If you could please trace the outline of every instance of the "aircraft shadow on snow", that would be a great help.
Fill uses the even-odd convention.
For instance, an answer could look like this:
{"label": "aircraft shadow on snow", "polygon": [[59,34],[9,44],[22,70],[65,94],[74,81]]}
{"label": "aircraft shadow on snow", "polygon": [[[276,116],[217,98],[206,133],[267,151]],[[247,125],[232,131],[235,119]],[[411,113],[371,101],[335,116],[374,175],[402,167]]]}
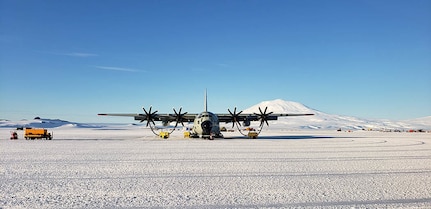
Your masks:
{"label": "aircraft shadow on snow", "polygon": [[[292,140],[309,139],[329,139],[336,138],[338,137],[328,136],[321,136],[303,135],[297,135],[299,136],[291,135],[278,135],[276,136],[260,136],[256,139],[264,140],[267,139],[275,140],[273,139],[280,140]],[[240,136],[236,137],[225,137],[225,139],[248,139],[247,137],[243,136]],[[343,138],[345,138],[344,136]]]}

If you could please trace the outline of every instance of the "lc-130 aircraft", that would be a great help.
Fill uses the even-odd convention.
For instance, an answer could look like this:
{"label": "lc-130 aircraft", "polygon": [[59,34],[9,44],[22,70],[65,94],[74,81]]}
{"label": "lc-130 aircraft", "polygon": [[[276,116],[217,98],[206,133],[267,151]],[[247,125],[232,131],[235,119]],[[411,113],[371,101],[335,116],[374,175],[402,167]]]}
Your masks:
{"label": "lc-130 aircraft", "polygon": [[280,117],[289,116],[310,116],[315,114],[275,114],[272,112],[267,112],[268,106],[263,111],[259,106],[259,113],[247,114],[242,114],[242,111],[236,113],[236,106],[233,112],[228,108],[229,113],[219,114],[215,114],[208,111],[207,104],[207,94],[205,91],[205,108],[204,112],[197,114],[182,113],[182,108],[180,108],[178,112],[173,107],[174,114],[161,114],[156,111],[152,112],[152,107],[150,107],[148,111],[143,107],[144,114],[114,113],[100,113],[99,116],[117,116],[134,117],[135,120],[142,122],[147,121],[146,127],[150,126],[151,130],[155,135],[160,136],[154,131],[155,127],[155,121],[162,121],[163,125],[167,126],[172,122],[176,122],[174,127],[171,132],[172,133],[180,122],[184,126],[184,122],[193,122],[193,126],[189,137],[197,138],[199,137],[212,140],[215,138],[223,138],[220,129],[220,122],[224,122],[227,123],[232,122],[232,129],[236,124],[241,134],[246,135],[241,132],[239,126],[242,121],[244,126],[250,126],[250,121],[260,121],[259,132],[256,134],[259,135],[265,123],[269,126],[268,121],[271,120],[276,120]]}

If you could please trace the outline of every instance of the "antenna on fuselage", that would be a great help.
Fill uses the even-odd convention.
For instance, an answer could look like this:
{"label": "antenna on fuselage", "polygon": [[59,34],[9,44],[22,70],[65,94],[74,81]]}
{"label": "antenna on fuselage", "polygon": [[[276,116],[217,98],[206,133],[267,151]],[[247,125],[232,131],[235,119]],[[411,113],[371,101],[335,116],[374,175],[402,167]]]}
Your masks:
{"label": "antenna on fuselage", "polygon": [[204,103],[205,107],[205,112],[208,112],[207,101],[207,89],[205,89],[205,99]]}

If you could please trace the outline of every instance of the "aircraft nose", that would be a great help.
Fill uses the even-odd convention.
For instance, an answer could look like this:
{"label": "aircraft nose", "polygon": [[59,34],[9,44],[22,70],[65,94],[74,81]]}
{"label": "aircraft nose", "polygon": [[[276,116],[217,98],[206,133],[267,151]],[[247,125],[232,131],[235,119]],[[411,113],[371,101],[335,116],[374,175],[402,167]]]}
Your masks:
{"label": "aircraft nose", "polygon": [[211,131],[212,127],[212,123],[209,121],[204,121],[201,125],[203,132],[204,135],[209,135]]}

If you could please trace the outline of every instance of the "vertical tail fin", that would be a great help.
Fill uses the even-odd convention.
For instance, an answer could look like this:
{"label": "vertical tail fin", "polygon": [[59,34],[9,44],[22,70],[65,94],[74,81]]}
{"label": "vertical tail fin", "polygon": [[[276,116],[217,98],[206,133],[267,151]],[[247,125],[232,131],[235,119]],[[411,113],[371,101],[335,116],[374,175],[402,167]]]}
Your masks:
{"label": "vertical tail fin", "polygon": [[208,112],[207,99],[207,89],[205,89],[205,99],[204,103],[205,107],[205,112]]}

